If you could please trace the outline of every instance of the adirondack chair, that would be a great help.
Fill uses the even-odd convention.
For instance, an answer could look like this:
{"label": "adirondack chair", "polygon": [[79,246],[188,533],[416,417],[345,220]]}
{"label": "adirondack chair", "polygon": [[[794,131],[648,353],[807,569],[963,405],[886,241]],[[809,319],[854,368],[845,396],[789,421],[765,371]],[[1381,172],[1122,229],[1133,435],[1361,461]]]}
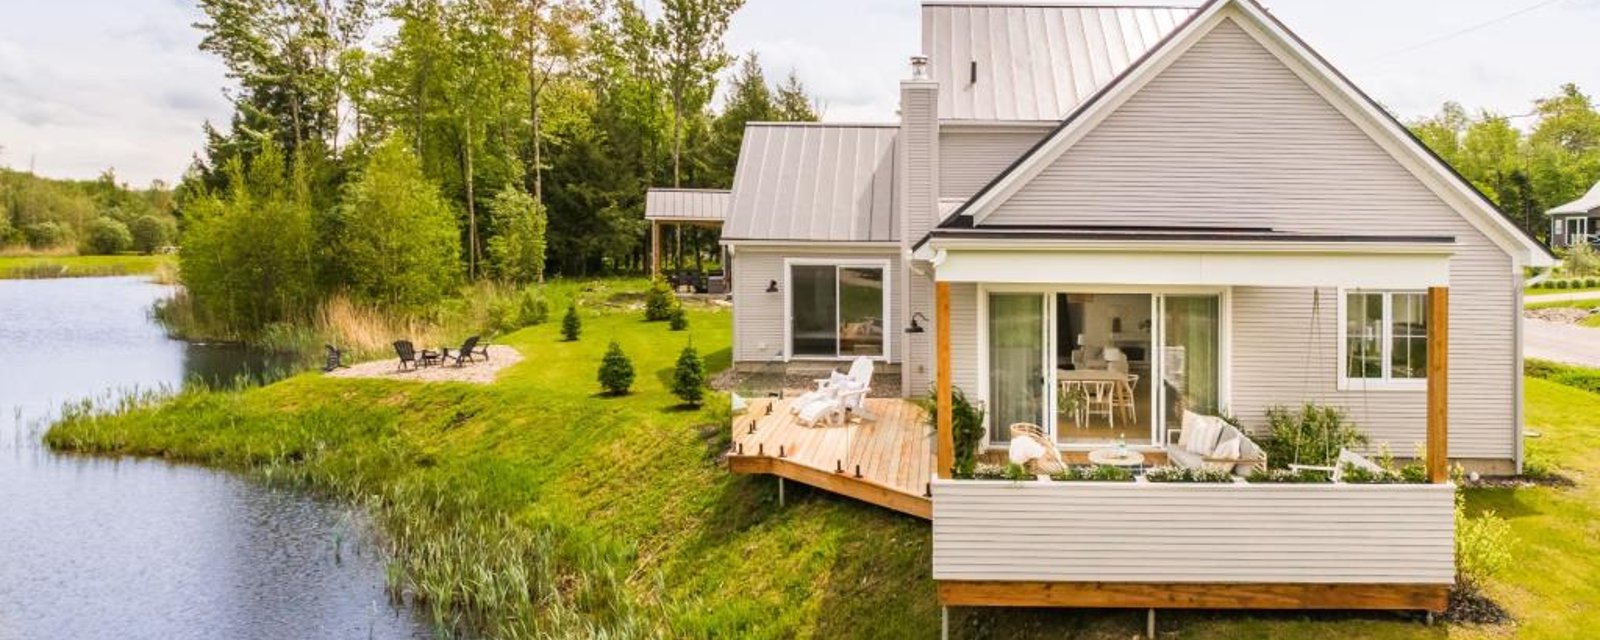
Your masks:
{"label": "adirondack chair", "polygon": [[419,367],[419,362],[418,355],[412,342],[408,340],[394,341],[393,346],[399,359],[398,370],[406,370],[408,366],[414,370]]}
{"label": "adirondack chair", "polygon": [[342,361],[342,351],[330,344],[325,344],[326,356],[325,364],[322,370],[325,372],[331,372],[339,368],[349,368]]}
{"label": "adirondack chair", "polygon": [[486,350],[480,351],[477,347],[481,337],[474,335],[465,340],[461,348],[453,353],[451,349],[447,348],[443,349],[442,358],[445,361],[454,360],[455,364],[459,367],[466,363],[475,361],[474,354],[484,355],[486,361],[487,359]]}

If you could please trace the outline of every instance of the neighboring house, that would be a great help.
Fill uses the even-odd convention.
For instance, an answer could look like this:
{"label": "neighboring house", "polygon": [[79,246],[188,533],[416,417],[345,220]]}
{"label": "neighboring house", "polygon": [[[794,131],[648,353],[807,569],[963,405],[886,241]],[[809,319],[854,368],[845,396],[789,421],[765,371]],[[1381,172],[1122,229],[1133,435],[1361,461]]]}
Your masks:
{"label": "neighboring house", "polygon": [[[1433,480],[1445,484],[1443,452],[1470,469],[1509,474],[1521,469],[1522,397],[1519,314],[1522,268],[1552,266],[1553,257],[1253,0],[1215,0],[1199,7],[1104,5],[979,4],[965,1],[922,3],[922,55],[901,87],[900,122],[888,124],[752,124],[744,141],[723,237],[741,277],[734,287],[734,360],[741,367],[838,363],[868,355],[899,376],[906,395],[932,395],[948,408],[953,387],[986,407],[985,449],[1004,451],[1011,423],[1035,423],[1071,457],[1120,438],[1156,457],[1187,411],[1235,416],[1249,432],[1262,432],[1268,407],[1312,402],[1340,407],[1372,440],[1405,458],[1427,446]],[[736,429],[735,471],[773,473],[933,519],[933,574],[946,605],[1182,607],[1441,608],[1453,575],[1449,485],[1344,486],[1001,483],[949,479],[952,434],[943,411],[930,464],[904,442],[884,478],[873,476],[873,459],[827,460],[822,473],[796,466],[834,441],[762,437],[760,416]],[[1131,383],[1112,414],[1083,420],[1066,389],[1109,370]]]}
{"label": "neighboring house", "polygon": [[1550,219],[1550,246],[1554,248],[1566,248],[1581,242],[1593,244],[1593,239],[1596,234],[1600,234],[1600,183],[1596,183],[1580,199],[1552,208],[1545,213]]}

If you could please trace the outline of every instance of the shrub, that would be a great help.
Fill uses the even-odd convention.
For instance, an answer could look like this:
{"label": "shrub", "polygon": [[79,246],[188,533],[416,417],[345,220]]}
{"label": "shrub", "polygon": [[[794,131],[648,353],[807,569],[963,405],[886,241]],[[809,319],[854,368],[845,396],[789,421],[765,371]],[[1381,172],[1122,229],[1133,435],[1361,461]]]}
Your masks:
{"label": "shrub", "polygon": [[1517,543],[1509,524],[1492,510],[1485,511],[1475,518],[1468,517],[1465,508],[1465,493],[1458,489],[1455,498],[1454,516],[1456,533],[1454,549],[1458,584],[1471,587],[1498,573],[1508,566],[1512,560],[1511,549]]}
{"label": "shrub", "polygon": [[[952,475],[956,478],[974,478],[977,466],[977,452],[985,433],[983,426],[985,413],[982,408],[968,400],[960,388],[952,387],[952,397],[951,408],[952,416],[953,464]],[[928,418],[930,426],[936,426],[938,407],[934,399],[937,395],[931,392],[928,397],[921,400],[920,404]]]}
{"label": "shrub", "polygon": [[967,478],[968,479],[981,480],[1003,480],[1008,479],[1007,474],[1008,470],[1007,466],[988,463],[975,464]]}
{"label": "shrub", "polygon": [[103,255],[113,254],[128,250],[133,245],[133,237],[127,226],[120,222],[110,218],[100,217],[90,222],[86,228],[85,248],[87,253]]}
{"label": "shrub", "polygon": [[1584,286],[1587,288],[1591,288],[1600,287],[1600,278],[1591,277],[1584,279]]}
{"label": "shrub", "polygon": [[705,395],[705,373],[704,364],[691,342],[681,351],[674,370],[671,392],[686,404],[698,406]]}
{"label": "shrub", "polygon": [[540,290],[530,286],[520,296],[518,311],[518,316],[521,326],[530,326],[542,324],[548,321],[549,313],[548,304]]}
{"label": "shrub", "polygon": [[1298,410],[1290,410],[1281,406],[1270,407],[1266,412],[1270,435],[1260,443],[1274,468],[1282,468],[1293,462],[1313,466],[1331,466],[1337,458],[1339,450],[1366,444],[1368,438],[1353,424],[1348,422],[1342,411],[1335,407],[1307,403]]}
{"label": "shrub", "polygon": [[1570,284],[1568,280],[1562,279],[1555,282],[1557,289],[1568,289]]}
{"label": "shrub", "polygon": [[634,380],[634,369],[631,361],[616,341],[612,340],[598,370],[598,380],[602,388],[611,395],[620,396],[628,393]]}
{"label": "shrub", "polygon": [[1148,470],[1145,474],[1145,479],[1150,482],[1161,483],[1225,483],[1232,482],[1233,475],[1227,470],[1206,468],[1189,468],[1173,466],[1160,466]]}
{"label": "shrub", "polygon": [[673,331],[682,331],[687,329],[689,325],[688,319],[685,311],[680,305],[671,311],[669,318],[669,329]]}
{"label": "shrub", "polygon": [[144,254],[151,254],[171,244],[176,236],[176,226],[170,218],[153,214],[145,214],[136,218],[128,225],[132,238],[132,249]]}
{"label": "shrub", "polygon": [[1600,271],[1600,254],[1588,242],[1580,242],[1570,246],[1563,260],[1562,270],[1569,275],[1581,277],[1593,275]]}
{"label": "shrub", "polygon": [[22,226],[21,231],[29,247],[37,250],[58,247],[70,243],[72,234],[69,228],[59,223],[52,221],[45,221]]}
{"label": "shrub", "polygon": [[561,334],[566,341],[575,341],[579,339],[582,329],[582,323],[574,304],[569,307],[562,320]]}
{"label": "shrub", "polygon": [[[425,172],[412,146],[402,136],[388,136],[375,148],[356,178],[346,184],[337,210],[338,228],[337,268],[350,277],[349,288],[358,301],[374,303],[387,309],[412,314],[422,314],[436,307],[440,298],[454,293],[462,271],[456,249],[460,242],[457,218],[451,204]],[[309,243],[302,254],[309,253]]]}
{"label": "shrub", "polygon": [[673,310],[679,307],[677,299],[669,285],[663,279],[657,278],[651,284],[645,295],[645,320],[651,322],[666,321],[671,319]]}
{"label": "shrub", "polygon": [[1125,482],[1134,480],[1133,472],[1126,468],[1109,465],[1093,465],[1091,466],[1074,466],[1050,476],[1052,480],[1065,482],[1080,481]]}
{"label": "shrub", "polygon": [[1566,365],[1548,361],[1529,358],[1525,360],[1524,371],[1526,375],[1544,379],[1560,384],[1600,394],[1600,369],[1593,369]]}

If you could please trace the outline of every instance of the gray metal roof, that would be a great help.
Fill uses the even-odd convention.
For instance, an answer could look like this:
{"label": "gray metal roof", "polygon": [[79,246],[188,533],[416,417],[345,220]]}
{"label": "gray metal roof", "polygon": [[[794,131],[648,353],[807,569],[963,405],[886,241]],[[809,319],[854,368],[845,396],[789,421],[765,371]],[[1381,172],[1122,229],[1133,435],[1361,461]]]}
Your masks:
{"label": "gray metal roof", "polygon": [[746,128],[735,176],[732,199],[722,237],[726,240],[854,241],[894,241],[898,239],[895,145],[899,125],[830,124],[826,123],[752,123]]}
{"label": "gray metal roof", "polygon": [[645,207],[645,218],[652,220],[704,221],[709,222],[725,220],[728,203],[731,198],[731,192],[727,190],[652,188],[647,191]]}
{"label": "gray metal roof", "polygon": [[1091,6],[1040,3],[992,4],[970,2],[928,1],[922,7],[922,48],[930,58],[930,77],[940,83],[939,112],[942,119],[1027,121],[1060,120],[1124,71],[1193,13],[1194,6],[1113,4],[1102,0],[1090,0]]}
{"label": "gray metal roof", "polygon": [[1547,211],[1546,215],[1573,214],[1581,214],[1590,212],[1600,208],[1600,183],[1595,183],[1583,196],[1576,200],[1553,208]]}

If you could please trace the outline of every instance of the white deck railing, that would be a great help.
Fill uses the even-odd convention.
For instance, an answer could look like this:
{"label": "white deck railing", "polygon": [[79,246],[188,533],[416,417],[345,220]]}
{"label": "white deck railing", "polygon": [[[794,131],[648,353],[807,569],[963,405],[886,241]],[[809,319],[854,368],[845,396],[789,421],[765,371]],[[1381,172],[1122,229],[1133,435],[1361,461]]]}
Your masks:
{"label": "white deck railing", "polygon": [[933,484],[933,576],[936,580],[991,581],[1203,583],[1452,584],[1454,577],[1453,485],[1117,483],[1094,482],[935,480]]}

